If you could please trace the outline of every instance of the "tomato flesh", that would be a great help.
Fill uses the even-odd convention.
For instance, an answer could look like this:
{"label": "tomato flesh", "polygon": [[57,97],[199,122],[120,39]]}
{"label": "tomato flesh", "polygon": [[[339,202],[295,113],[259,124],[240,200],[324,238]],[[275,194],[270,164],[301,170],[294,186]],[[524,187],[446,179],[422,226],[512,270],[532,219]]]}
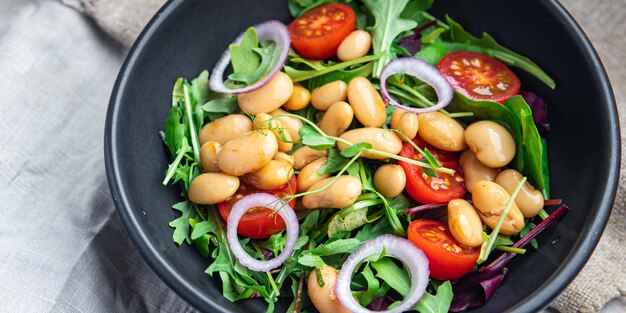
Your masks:
{"label": "tomato flesh", "polygon": [[[273,210],[263,207],[252,208],[244,214],[239,223],[237,230],[238,234],[242,236],[254,239],[266,239],[275,234],[285,229],[286,225],[282,218],[278,215],[272,215]],[[224,221],[228,222],[228,217],[232,208],[235,203],[245,196],[256,193],[268,193],[280,197],[287,195],[294,195],[297,189],[297,182],[295,174],[286,185],[272,191],[262,191],[257,189],[242,182],[236,193],[228,199],[218,204],[218,210]],[[289,204],[294,210],[296,205],[296,200],[292,199]]]}
{"label": "tomato flesh", "polygon": [[[445,203],[455,198],[461,198],[466,192],[458,161],[458,153],[443,151],[426,144],[418,135],[412,140],[416,145],[422,149],[428,148],[428,149],[442,166],[456,171],[454,176],[436,171],[437,177],[429,177],[420,166],[415,165],[402,161],[398,161],[398,164],[402,166],[407,176],[406,189],[410,196],[421,203]],[[422,156],[409,143],[405,142],[399,156],[420,161]]]}
{"label": "tomato flesh", "polygon": [[446,224],[442,222],[434,220],[423,219],[412,221],[408,228],[408,239],[423,250],[429,262],[430,277],[442,280],[453,280],[461,277],[471,270],[476,263],[480,252],[480,248],[467,247],[463,246],[455,240]]}
{"label": "tomato flesh", "polygon": [[335,55],[340,44],[355,28],[356,22],[354,11],[347,5],[336,3],[327,3],[316,7],[304,13],[289,24],[288,29],[290,33],[292,46],[299,54],[306,58],[321,60],[330,58]]}
{"label": "tomato flesh", "polygon": [[503,103],[512,96],[518,94],[521,84],[519,78],[505,65],[499,61],[493,58],[481,53],[466,51],[450,52],[439,61],[438,69],[447,80],[452,85],[453,89],[474,100],[488,100]]}

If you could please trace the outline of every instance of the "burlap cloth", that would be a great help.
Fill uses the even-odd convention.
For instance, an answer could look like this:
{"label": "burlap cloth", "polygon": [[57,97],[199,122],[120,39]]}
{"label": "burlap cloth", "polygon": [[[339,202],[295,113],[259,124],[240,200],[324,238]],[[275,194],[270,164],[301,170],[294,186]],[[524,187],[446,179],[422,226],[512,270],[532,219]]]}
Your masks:
{"label": "burlap cloth", "polygon": [[[618,193],[610,219],[605,231],[591,258],[576,278],[560,296],[550,304],[551,309],[561,312],[600,312],[603,307],[612,312],[623,310],[626,306],[622,296],[626,295],[626,231],[626,156],[621,159],[621,170]],[[626,66],[624,62],[626,58],[626,0],[587,1],[583,0],[563,0],[562,3],[582,27],[596,48],[609,75],[621,115],[620,119],[622,138],[622,155],[626,154]],[[66,4],[74,7],[92,17],[101,28],[126,46],[130,46],[143,27],[165,0],[61,0]],[[604,305],[612,299],[608,306]]]}

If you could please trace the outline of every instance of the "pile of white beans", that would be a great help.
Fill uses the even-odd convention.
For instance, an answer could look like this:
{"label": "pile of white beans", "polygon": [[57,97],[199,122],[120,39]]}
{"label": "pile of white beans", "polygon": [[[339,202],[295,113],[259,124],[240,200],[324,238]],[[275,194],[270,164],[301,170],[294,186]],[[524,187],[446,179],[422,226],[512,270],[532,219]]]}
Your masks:
{"label": "pile of white beans", "polygon": [[[459,162],[462,169],[467,190],[472,193],[473,205],[462,199],[454,199],[448,203],[448,220],[450,231],[460,244],[475,248],[482,244],[483,223],[493,229],[501,216],[511,193],[516,189],[523,176],[513,169],[503,169],[514,158],[516,150],[514,139],[504,127],[494,121],[479,121],[465,128],[458,122],[444,113],[437,112],[416,114],[397,109],[392,113],[389,128],[384,128],[387,117],[382,98],[369,80],[362,77],[353,78],[348,84],[342,81],[330,82],[311,91],[293,83],[287,74],[279,72],[271,81],[256,91],[238,96],[238,104],[242,111],[255,117],[254,121],[242,114],[232,114],[204,125],[199,134],[201,147],[200,156],[203,173],[193,180],[189,188],[188,198],[195,203],[207,205],[227,200],[237,192],[241,180],[260,190],[274,190],[287,184],[297,170],[297,190],[301,192],[320,189],[333,179],[330,174],[319,174],[319,170],[326,164],[328,151],[303,146],[292,152],[294,142],[300,142],[298,131],[304,125],[300,119],[286,116],[272,117],[305,108],[310,104],[322,114],[318,127],[328,135],[338,137],[352,143],[366,142],[371,144],[373,149],[393,154],[400,153],[404,138],[391,130],[399,130],[410,139],[418,135],[429,144],[443,151],[462,152]],[[329,208],[344,208],[353,204],[361,193],[362,185],[358,178],[342,174],[331,187],[303,197],[301,203],[306,209]],[[504,221],[500,232],[505,235],[517,234],[524,227],[524,218],[534,217],[543,207],[543,195],[529,184],[525,183]],[[326,266],[320,269],[325,285],[318,285],[316,270],[310,275],[308,286],[309,296],[320,312],[347,312],[336,298],[334,289],[337,273],[334,268]],[[404,191],[407,178],[401,166],[390,162],[377,168],[373,178],[374,187],[385,197],[394,198]],[[342,60],[351,60],[363,56],[370,50],[371,40],[369,33],[357,30],[346,38],[339,48],[338,57]],[[385,159],[378,154],[364,153],[360,157],[371,159]],[[348,130],[354,118],[364,127]],[[342,150],[348,145],[338,142],[337,148]]]}

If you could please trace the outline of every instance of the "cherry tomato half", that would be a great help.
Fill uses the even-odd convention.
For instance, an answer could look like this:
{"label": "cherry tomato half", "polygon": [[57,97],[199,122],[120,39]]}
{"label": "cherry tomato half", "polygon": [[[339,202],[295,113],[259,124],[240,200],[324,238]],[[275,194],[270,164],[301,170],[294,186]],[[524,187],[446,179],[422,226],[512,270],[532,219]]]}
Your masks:
{"label": "cherry tomato half", "polygon": [[503,103],[512,96],[518,94],[521,84],[519,78],[505,65],[499,61],[493,58],[481,53],[466,51],[459,51],[450,53],[443,57],[439,63],[438,68],[441,73],[448,81],[452,85],[453,89],[474,100],[488,100]]}
{"label": "cherry tomato half", "polygon": [[[429,145],[418,136],[412,140],[416,145],[422,149],[427,148],[442,166],[448,168],[455,170],[455,177],[438,171],[436,177],[431,177],[425,174],[420,166],[414,165],[401,161],[397,161],[403,168],[407,176],[406,189],[410,196],[422,203],[445,203],[455,198],[461,198],[466,192],[462,177],[458,163],[458,153],[443,151]],[[410,159],[421,160],[421,155],[406,141],[399,155]]]}
{"label": "cherry tomato half", "polygon": [[434,220],[423,219],[410,222],[408,229],[408,239],[423,250],[429,261],[430,277],[442,280],[452,280],[460,278],[472,269],[478,259],[480,251],[479,247],[474,248],[463,246],[455,240],[446,224],[442,222]]}
{"label": "cherry tomato half", "polygon": [[351,7],[343,4],[335,3],[327,3],[316,7],[304,13],[289,24],[288,29],[290,33],[292,46],[299,54],[306,58],[320,60],[329,58],[335,55],[340,44],[355,28],[355,14]]}
{"label": "cherry tomato half", "polygon": [[[286,226],[282,218],[278,215],[272,215],[272,210],[264,207],[257,207],[249,210],[240,220],[237,231],[242,236],[254,239],[266,239],[275,234],[283,230]],[[294,195],[297,189],[297,180],[295,174],[286,185],[272,191],[261,191],[242,182],[236,193],[229,199],[218,204],[218,210],[223,219],[227,222],[232,206],[240,199],[247,195],[257,193],[268,193],[280,197],[287,195]],[[296,205],[296,200],[294,199],[288,203],[294,210]]]}

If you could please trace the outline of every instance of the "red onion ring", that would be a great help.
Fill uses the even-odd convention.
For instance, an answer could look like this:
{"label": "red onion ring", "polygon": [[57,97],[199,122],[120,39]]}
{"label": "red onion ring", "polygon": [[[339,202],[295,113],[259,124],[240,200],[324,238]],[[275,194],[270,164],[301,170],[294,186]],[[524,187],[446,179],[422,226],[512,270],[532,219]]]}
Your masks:
{"label": "red onion ring", "polygon": [[[295,213],[289,204],[276,196],[264,193],[258,193],[245,196],[234,204],[228,217],[227,228],[227,239],[232,251],[234,255],[242,265],[254,271],[264,272],[269,271],[282,265],[290,256],[294,249],[299,232],[299,224]],[[273,259],[265,261],[254,259],[245,251],[239,242],[237,231],[238,224],[242,217],[249,209],[256,207],[267,207],[280,215],[285,222],[287,231],[287,235],[286,244],[281,254]]]}
{"label": "red onion ring", "polygon": [[[230,89],[225,86],[223,79],[224,73],[230,62],[231,58],[229,49],[225,50],[216,64],[211,73],[209,83],[211,90],[221,93],[235,94],[248,93],[258,89],[271,80],[282,67],[287,58],[290,46],[290,37],[287,28],[282,22],[275,20],[272,20],[252,26],[256,29],[258,41],[265,41],[267,40],[275,42],[277,47],[275,53],[280,52],[279,61],[270,73],[255,83],[249,86],[237,89]],[[245,33],[243,31],[231,44],[240,44]]]}
{"label": "red onion ring", "polygon": [[[406,57],[391,61],[382,69],[380,80],[381,91],[384,99],[388,103],[399,109],[414,113],[426,113],[440,110],[447,106],[451,101],[454,95],[454,91],[445,77],[433,66],[418,58],[410,57]],[[391,98],[387,89],[387,78],[398,73],[403,73],[418,78],[431,86],[435,91],[439,100],[436,105],[428,108],[416,108],[404,106]]]}
{"label": "red onion ring", "polygon": [[[429,279],[429,269],[428,260],[422,250],[406,239],[387,234],[373,239],[366,242],[352,254],[348,258],[343,264],[338,277],[336,287],[336,292],[339,300],[345,308],[354,313],[397,313],[407,311],[416,304],[426,291]],[[409,293],[401,303],[392,309],[383,311],[371,311],[361,306],[354,298],[350,289],[353,272],[360,263],[369,257],[380,255],[384,251],[387,256],[396,258],[402,262],[408,269],[410,276],[411,286]]]}

